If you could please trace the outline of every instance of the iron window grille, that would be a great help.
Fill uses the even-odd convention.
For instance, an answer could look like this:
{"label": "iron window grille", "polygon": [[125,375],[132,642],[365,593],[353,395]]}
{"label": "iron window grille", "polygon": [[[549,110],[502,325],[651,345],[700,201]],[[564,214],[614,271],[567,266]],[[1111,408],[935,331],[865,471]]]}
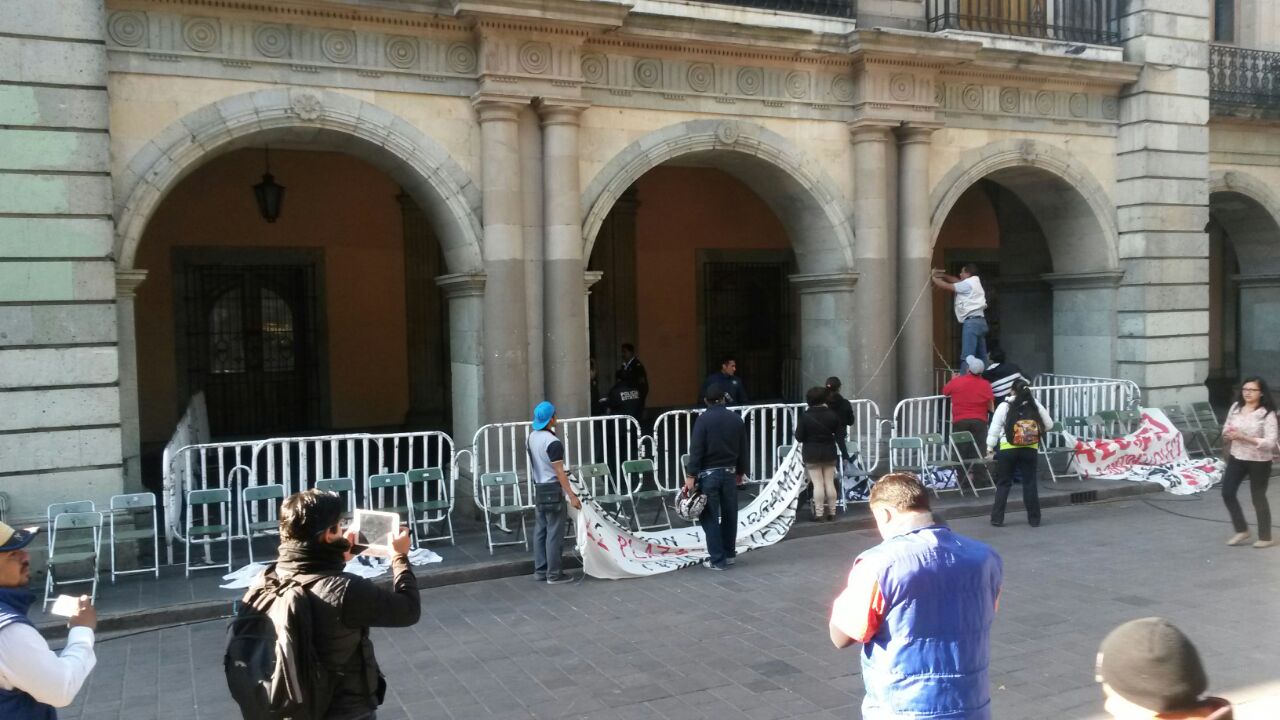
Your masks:
{"label": "iron window grille", "polygon": [[784,12],[788,12],[844,18],[852,18],[855,14],[856,0],[707,0],[712,3],[726,5]]}
{"label": "iron window grille", "polygon": [[1280,53],[1221,45],[1210,45],[1210,103],[1221,106],[1244,107],[1277,110],[1280,106]]}
{"label": "iron window grille", "polygon": [[927,22],[930,33],[950,29],[1091,44],[1118,45],[1120,41],[1119,28],[1120,0],[927,0]]}

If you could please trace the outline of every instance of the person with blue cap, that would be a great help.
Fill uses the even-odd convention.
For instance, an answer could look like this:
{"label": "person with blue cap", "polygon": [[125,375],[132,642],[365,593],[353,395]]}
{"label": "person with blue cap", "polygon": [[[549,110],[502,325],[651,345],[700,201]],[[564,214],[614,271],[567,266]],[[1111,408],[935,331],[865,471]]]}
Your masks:
{"label": "person with blue cap", "polygon": [[36,597],[27,587],[30,581],[30,559],[26,548],[32,541],[40,528],[15,529],[0,521],[0,718],[7,720],[57,720],[56,708],[69,706],[97,663],[93,648],[97,616],[89,596],[80,596],[76,611],[68,618],[70,627],[65,648],[60,655],[53,652],[31,622],[27,614]]}
{"label": "person with blue cap", "polygon": [[576,509],[581,509],[581,502],[570,485],[566,471],[564,446],[554,431],[557,420],[554,404],[544,400],[534,408],[532,430],[527,440],[527,451],[530,462],[530,474],[533,481],[535,511],[534,552],[534,579],[552,584],[568,582],[574,579],[562,571],[563,544],[567,514],[565,506],[566,499]]}

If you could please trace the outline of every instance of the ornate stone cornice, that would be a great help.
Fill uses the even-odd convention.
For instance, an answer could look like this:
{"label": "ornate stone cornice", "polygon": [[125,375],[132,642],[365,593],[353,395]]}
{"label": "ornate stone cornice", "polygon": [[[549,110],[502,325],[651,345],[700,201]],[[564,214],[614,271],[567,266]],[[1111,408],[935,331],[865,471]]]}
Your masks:
{"label": "ornate stone cornice", "polygon": [[1071,273],[1049,273],[1039,276],[1045,281],[1049,282],[1056,289],[1077,289],[1115,287],[1119,285],[1124,276],[1124,271],[1102,271]]}
{"label": "ornate stone cornice", "polygon": [[482,273],[458,273],[439,276],[435,278],[436,283],[449,299],[483,295],[486,279],[486,275]]}
{"label": "ornate stone cornice", "polygon": [[840,273],[800,274],[787,276],[791,284],[800,294],[819,294],[849,292],[853,292],[859,277],[859,273],[853,272]]}
{"label": "ornate stone cornice", "polygon": [[590,296],[590,289],[603,278],[605,272],[598,270],[586,270],[583,277],[584,283],[584,293]]}
{"label": "ornate stone cornice", "polygon": [[128,298],[134,297],[138,286],[147,278],[148,271],[144,269],[135,269],[133,270],[122,270],[116,272],[116,287],[117,297]]}

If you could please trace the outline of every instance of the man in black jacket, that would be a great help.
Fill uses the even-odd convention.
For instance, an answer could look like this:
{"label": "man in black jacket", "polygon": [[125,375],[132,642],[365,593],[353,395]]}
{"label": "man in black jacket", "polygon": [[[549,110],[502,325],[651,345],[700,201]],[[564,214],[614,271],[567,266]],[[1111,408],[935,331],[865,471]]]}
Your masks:
{"label": "man in black jacket", "polygon": [[723,386],[712,382],[705,390],[704,398],[708,408],[694,423],[686,468],[686,488],[691,491],[696,484],[708,501],[700,520],[706,541],[709,558],[703,562],[703,566],[716,570],[722,570],[735,563],[737,524],[737,487],[745,482],[748,454],[745,424],[739,415],[725,407],[727,391]]}
{"label": "man in black jacket", "polygon": [[336,493],[312,490],[290,496],[282,505],[280,517],[281,545],[275,571],[281,578],[296,575],[328,575],[308,587],[317,655],[336,685],[328,710],[321,716],[326,720],[373,720],[385,694],[386,683],[379,670],[368,628],[413,626],[420,618],[420,594],[407,556],[410,546],[409,532],[402,527],[391,540],[392,590],[383,589],[369,580],[343,573],[356,533],[343,533],[338,524],[347,506]]}

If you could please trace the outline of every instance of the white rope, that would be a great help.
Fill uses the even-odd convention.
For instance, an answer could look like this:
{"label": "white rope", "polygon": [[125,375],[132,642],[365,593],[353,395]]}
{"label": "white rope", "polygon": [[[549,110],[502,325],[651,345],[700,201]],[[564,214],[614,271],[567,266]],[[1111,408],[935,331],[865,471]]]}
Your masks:
{"label": "white rope", "polygon": [[[866,388],[879,376],[880,372],[895,348],[911,317],[916,310],[923,296],[932,283],[932,269],[930,275],[918,294],[906,317],[904,318],[884,356],[872,374],[853,397],[862,397]],[[935,352],[941,359],[941,355],[934,346]],[[944,358],[944,365],[947,363]]]}

